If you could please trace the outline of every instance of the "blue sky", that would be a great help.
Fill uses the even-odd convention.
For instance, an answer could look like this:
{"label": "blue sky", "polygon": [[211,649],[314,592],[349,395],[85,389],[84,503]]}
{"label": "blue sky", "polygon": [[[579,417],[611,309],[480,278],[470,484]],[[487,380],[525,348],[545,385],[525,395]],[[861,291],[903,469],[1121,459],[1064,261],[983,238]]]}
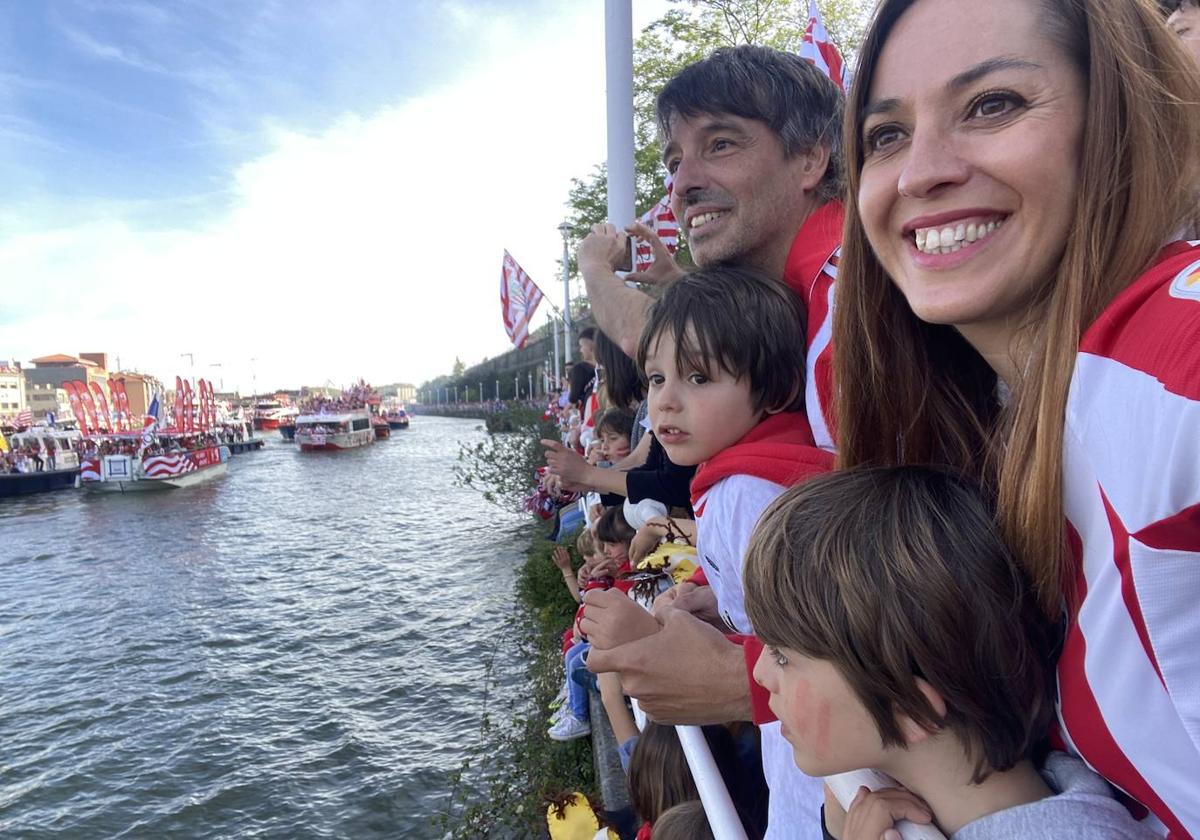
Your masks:
{"label": "blue sky", "polygon": [[[501,253],[507,247],[550,292],[568,178],[585,174],[604,157],[603,2],[368,2],[364,0],[149,2],[142,0],[11,0],[0,5],[0,265],[9,301],[0,306],[0,356],[21,360],[49,353],[106,350],[149,372],[173,377],[181,352],[237,382],[254,362],[259,381],[286,386],[357,377],[417,381],[448,370],[456,354],[469,363],[505,349],[496,293]],[[666,2],[636,3],[635,30],[663,12]],[[258,303],[235,313],[222,303],[238,294]]]}

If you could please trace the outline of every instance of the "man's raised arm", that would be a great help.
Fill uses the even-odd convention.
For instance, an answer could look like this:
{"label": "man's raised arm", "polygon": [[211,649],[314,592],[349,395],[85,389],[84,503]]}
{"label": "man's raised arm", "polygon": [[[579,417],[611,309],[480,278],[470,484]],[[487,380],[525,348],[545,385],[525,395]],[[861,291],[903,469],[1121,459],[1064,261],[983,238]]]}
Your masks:
{"label": "man's raised arm", "polygon": [[[639,289],[630,288],[616,273],[616,269],[624,260],[628,247],[628,235],[610,224],[595,225],[579,246],[577,258],[580,273],[583,277],[594,317],[601,330],[631,358],[635,356],[638,342],[653,298]],[[657,284],[667,282],[683,274],[651,229],[636,223],[627,230],[650,242],[656,256],[652,269],[637,276],[640,281]]]}

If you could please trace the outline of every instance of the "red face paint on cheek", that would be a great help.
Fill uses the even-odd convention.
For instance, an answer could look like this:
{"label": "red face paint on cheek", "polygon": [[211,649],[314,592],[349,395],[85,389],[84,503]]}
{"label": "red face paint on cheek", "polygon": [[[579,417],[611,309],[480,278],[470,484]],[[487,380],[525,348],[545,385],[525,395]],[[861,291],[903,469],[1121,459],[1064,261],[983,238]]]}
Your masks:
{"label": "red face paint on cheek", "polygon": [[800,739],[806,739],[809,733],[810,727],[811,711],[810,686],[806,679],[798,679],[793,688],[790,709],[789,720],[784,721],[792,731],[793,735]]}
{"label": "red face paint on cheek", "polygon": [[815,754],[820,759],[826,758],[829,752],[831,728],[831,707],[829,701],[821,701],[817,713],[816,721]]}

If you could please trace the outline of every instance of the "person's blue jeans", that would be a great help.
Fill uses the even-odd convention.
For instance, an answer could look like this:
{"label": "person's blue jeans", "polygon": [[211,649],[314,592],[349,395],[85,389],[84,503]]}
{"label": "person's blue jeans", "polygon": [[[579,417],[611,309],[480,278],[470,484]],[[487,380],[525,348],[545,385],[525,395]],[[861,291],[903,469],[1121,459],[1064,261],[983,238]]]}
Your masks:
{"label": "person's blue jeans", "polygon": [[585,721],[590,720],[588,697],[586,685],[573,677],[578,668],[588,674],[584,657],[591,646],[588,642],[579,642],[572,646],[564,656],[568,704],[572,713],[578,720]]}

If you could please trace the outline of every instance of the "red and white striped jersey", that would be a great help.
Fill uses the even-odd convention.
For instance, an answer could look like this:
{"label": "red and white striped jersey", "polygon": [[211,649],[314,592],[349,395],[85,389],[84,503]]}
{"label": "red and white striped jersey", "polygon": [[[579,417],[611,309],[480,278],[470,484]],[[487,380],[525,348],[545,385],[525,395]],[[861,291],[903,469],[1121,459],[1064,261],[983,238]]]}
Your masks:
{"label": "red and white striped jersey", "polygon": [[832,201],[815,210],[802,226],[793,243],[784,272],[784,280],[802,299],[807,310],[806,359],[806,411],[817,447],[834,452],[833,422],[832,316],[834,287],[837,274],[844,210],[840,202]]}
{"label": "red and white striped jersey", "polygon": [[1200,243],[1176,242],[1160,253],[1155,265],[1120,294],[1083,336],[1072,380],[1065,426],[1064,480],[1066,513],[1079,562],[1076,584],[1078,590],[1058,671],[1060,724],[1063,738],[1092,768],[1147,808],[1170,838],[1200,838]]}

